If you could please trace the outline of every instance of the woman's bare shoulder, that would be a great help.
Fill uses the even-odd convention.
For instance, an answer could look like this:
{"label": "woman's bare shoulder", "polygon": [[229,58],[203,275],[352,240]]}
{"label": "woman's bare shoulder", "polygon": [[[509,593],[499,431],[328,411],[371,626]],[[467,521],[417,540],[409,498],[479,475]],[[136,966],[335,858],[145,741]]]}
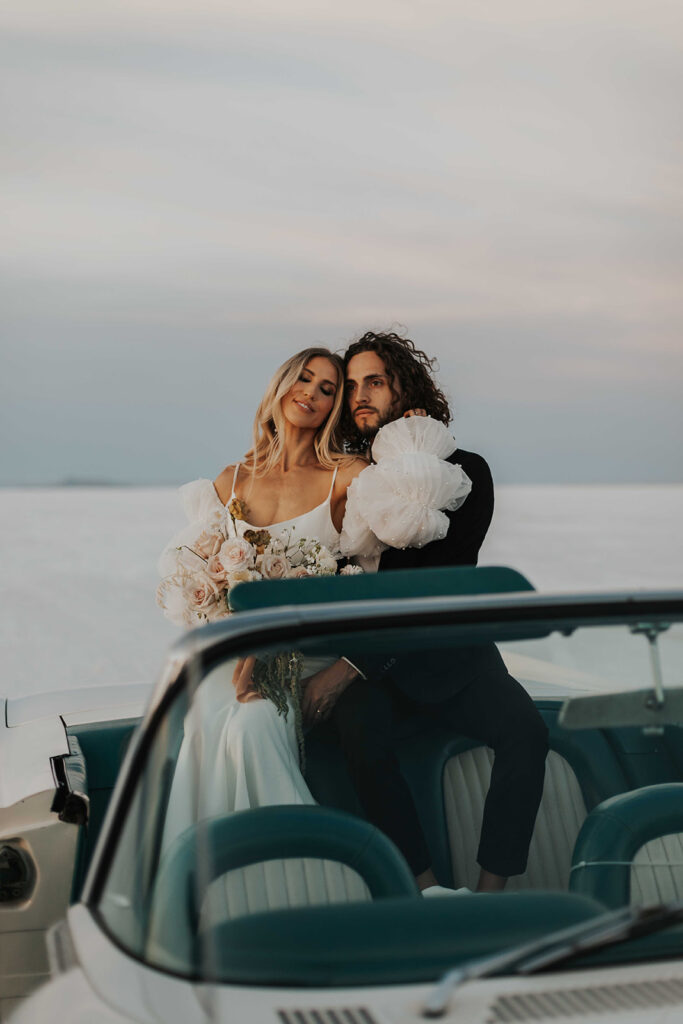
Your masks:
{"label": "woman's bare shoulder", "polygon": [[228,502],[231,496],[235,469],[237,464],[231,464],[224,468],[218,475],[214,481],[214,486],[221,501],[224,505]]}
{"label": "woman's bare shoulder", "polygon": [[348,455],[340,465],[337,478],[340,487],[348,487],[352,480],[362,472],[370,463],[364,457],[356,455]]}

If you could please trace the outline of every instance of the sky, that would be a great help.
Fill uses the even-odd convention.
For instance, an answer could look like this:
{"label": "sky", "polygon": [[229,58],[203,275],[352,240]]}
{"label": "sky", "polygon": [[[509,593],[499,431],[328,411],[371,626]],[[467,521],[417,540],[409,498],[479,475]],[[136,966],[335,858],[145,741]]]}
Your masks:
{"label": "sky", "polygon": [[316,343],[339,349],[368,329],[398,329],[439,360],[438,378],[452,402],[458,444],[485,455],[500,483],[670,483],[683,481],[683,123],[683,10],[678,0],[493,0],[489,2],[314,0],[133,0],[12,0],[0,8],[1,127],[0,485],[107,480],[138,484],[172,483],[215,474],[247,450],[255,408],[273,371],[293,352]]}

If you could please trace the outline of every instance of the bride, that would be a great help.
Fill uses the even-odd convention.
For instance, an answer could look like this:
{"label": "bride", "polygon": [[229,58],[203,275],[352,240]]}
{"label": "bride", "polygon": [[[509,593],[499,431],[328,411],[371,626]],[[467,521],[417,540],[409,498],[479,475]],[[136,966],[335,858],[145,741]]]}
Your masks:
{"label": "bride", "polygon": [[[189,524],[165,549],[159,564],[162,577],[170,576],[179,545],[192,545],[207,523],[221,517],[227,537],[242,537],[247,530],[264,530],[285,544],[294,536],[320,541],[333,555],[363,556],[365,564],[384,547],[359,519],[359,509],[344,522],[348,488],[369,463],[362,457],[344,454],[337,436],[344,400],[342,359],[323,348],[308,348],[288,359],[275,373],[256,412],[252,447],[243,461],[227,466],[214,481],[197,479],[180,489]],[[191,823],[214,815],[272,804],[311,804],[315,802],[300,770],[295,714],[280,715],[274,703],[261,697],[253,682],[254,657],[244,657],[229,665],[218,666],[202,681],[185,723],[185,733],[175,772],[164,835],[164,847]],[[254,866],[243,871],[243,885],[219,887],[227,904],[221,912],[230,916],[275,906],[363,897],[363,885],[350,869],[324,862],[286,861]],[[311,677],[323,664],[305,661],[302,675]],[[183,625],[169,604],[164,613]],[[382,431],[390,431],[397,424],[388,424]],[[396,505],[405,512],[405,502]]]}

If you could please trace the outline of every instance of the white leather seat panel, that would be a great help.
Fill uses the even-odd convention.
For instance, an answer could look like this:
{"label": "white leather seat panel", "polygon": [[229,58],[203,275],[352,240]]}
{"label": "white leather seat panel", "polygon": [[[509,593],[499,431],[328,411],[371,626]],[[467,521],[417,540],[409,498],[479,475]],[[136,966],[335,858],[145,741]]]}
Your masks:
{"label": "white leather seat panel", "polygon": [[345,865],[333,861],[308,858],[289,858],[291,859],[264,862],[231,871],[212,882],[208,889],[201,916],[201,927],[248,914],[286,908],[371,900],[369,890],[360,875]]}
{"label": "white leather seat panel", "polygon": [[[579,831],[587,812],[581,791],[573,769],[563,757],[551,750],[547,758],[543,795],[531,844],[527,869],[523,875],[511,877],[507,887],[509,891],[534,888],[567,890],[573,848]],[[480,869],[476,861],[484,803],[489,786],[493,754],[489,748],[479,747],[449,759],[445,768],[443,783],[444,803],[455,887],[465,886],[475,889]]]}
{"label": "white leather seat panel", "polygon": [[652,840],[639,849],[633,859],[633,865],[631,869],[631,904],[641,905],[671,901],[683,898],[683,833],[675,833],[662,836]]}

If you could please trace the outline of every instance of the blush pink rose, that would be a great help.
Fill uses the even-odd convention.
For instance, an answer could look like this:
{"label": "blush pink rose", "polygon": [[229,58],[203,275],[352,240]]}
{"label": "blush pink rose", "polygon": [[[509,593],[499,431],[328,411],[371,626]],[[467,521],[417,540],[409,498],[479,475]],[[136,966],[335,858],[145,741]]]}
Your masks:
{"label": "blush pink rose", "polygon": [[228,576],[228,583],[230,587],[241,582],[249,582],[262,579],[261,575],[258,571],[250,569],[243,569],[230,573]]}
{"label": "blush pink rose", "polygon": [[214,533],[204,530],[197,539],[192,548],[203,558],[208,560],[217,553],[226,539],[220,533]]}
{"label": "blush pink rose", "polygon": [[303,578],[315,575],[309,571],[305,566],[301,565],[292,569],[288,573],[288,578]]}
{"label": "blush pink rose", "polygon": [[218,602],[220,591],[214,582],[204,573],[197,573],[187,580],[184,587],[187,600],[190,611],[200,616],[208,617],[207,613],[213,610]]}
{"label": "blush pink rose", "polygon": [[254,552],[250,544],[242,538],[236,538],[227,540],[223,543],[218,553],[219,559],[227,574],[230,574],[248,569],[251,565],[254,557]]}
{"label": "blush pink rose", "polygon": [[214,554],[209,557],[206,566],[206,574],[215,584],[224,584],[227,578],[228,572],[221,560],[220,552]]}
{"label": "blush pink rose", "polygon": [[282,579],[286,577],[289,569],[289,565],[287,559],[283,553],[270,553],[263,554],[260,567],[263,577],[269,579]]}

